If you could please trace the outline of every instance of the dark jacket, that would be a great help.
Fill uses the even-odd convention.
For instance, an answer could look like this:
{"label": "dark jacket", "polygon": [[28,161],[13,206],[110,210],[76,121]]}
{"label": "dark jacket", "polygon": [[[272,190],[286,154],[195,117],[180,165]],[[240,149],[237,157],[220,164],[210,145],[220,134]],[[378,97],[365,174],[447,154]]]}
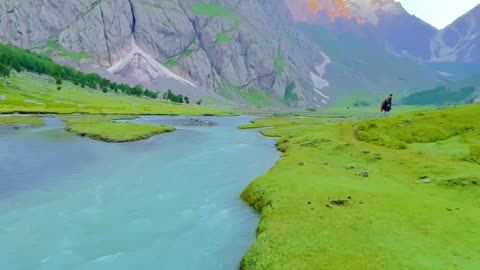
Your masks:
{"label": "dark jacket", "polygon": [[381,107],[382,111],[390,111],[392,107],[392,99],[393,101],[392,97],[388,97],[388,98],[384,100]]}

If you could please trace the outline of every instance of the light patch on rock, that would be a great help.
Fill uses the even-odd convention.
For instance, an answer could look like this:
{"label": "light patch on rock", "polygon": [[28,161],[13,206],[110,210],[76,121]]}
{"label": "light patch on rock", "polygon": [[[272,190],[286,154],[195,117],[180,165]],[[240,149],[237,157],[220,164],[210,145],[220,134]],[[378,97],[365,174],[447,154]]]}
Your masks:
{"label": "light patch on rock", "polygon": [[446,62],[454,62],[458,59],[454,53],[454,49],[448,46],[444,41],[444,32],[441,32],[437,34],[437,35],[434,39],[430,41],[431,61]]}
{"label": "light patch on rock", "polygon": [[454,75],[450,73],[439,71],[437,71],[437,73],[443,76],[448,77],[453,77]]}
{"label": "light patch on rock", "polygon": [[[135,73],[136,76],[142,76],[141,80],[148,80],[159,77],[172,78],[184,84],[189,86],[196,87],[193,83],[177,75],[161,64],[157,61],[151,56],[142,50],[138,47],[134,38],[132,37],[131,41],[132,51],[126,56],[110,67],[108,71],[114,74],[117,74],[132,64],[143,71],[140,73]],[[148,73],[146,74],[140,74],[142,73]]]}
{"label": "light patch on rock", "polygon": [[[329,86],[329,82],[322,77],[324,76],[326,71],[326,67],[331,63],[331,61],[329,57],[322,53],[323,56],[325,60],[320,64],[315,67],[315,71],[314,72],[310,71],[310,76],[313,83],[314,88],[313,89],[315,93],[316,93],[323,98],[321,98],[321,103],[326,104],[328,104],[328,99],[329,101],[330,97],[324,94],[321,90]],[[318,101],[318,99],[314,98],[314,100]]]}
{"label": "light patch on rock", "polygon": [[[326,68],[331,62],[330,58],[326,55],[322,53],[322,55],[325,59],[322,63],[317,65],[314,72],[310,71],[310,76],[313,83],[314,88],[313,89],[316,93],[322,97],[322,100],[328,100],[331,98],[330,97],[324,94],[321,90],[329,86],[329,82],[323,78],[324,74],[325,76]],[[327,103],[321,102],[325,104]]]}
{"label": "light patch on rock", "polygon": [[321,90],[329,86],[329,82],[327,80],[323,79],[324,74],[325,76],[326,68],[331,62],[330,58],[326,55],[322,53],[323,58],[324,56],[324,60],[322,63],[317,65],[314,72],[310,72],[311,79],[315,88],[319,90]]}
{"label": "light patch on rock", "polygon": [[320,91],[318,89],[314,88],[314,91],[321,96],[326,99],[330,99],[331,98],[327,96]]}

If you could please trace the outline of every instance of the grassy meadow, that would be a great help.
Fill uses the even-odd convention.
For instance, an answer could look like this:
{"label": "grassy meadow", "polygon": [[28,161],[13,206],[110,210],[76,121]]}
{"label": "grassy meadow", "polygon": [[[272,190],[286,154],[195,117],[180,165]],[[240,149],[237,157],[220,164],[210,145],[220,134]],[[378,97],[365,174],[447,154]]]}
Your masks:
{"label": "grassy meadow", "polygon": [[242,262],[241,269],[356,269],[480,269],[480,246],[477,239],[480,234],[480,127],[479,119],[480,105],[448,109],[406,113],[395,117],[353,122],[345,120],[316,117],[302,118],[273,118],[257,120],[253,123],[242,128],[265,128],[260,132],[267,136],[278,137],[277,148],[284,153],[283,157],[269,173],[253,182],[242,194],[242,199],[261,213],[261,221],[257,230],[257,239]]}
{"label": "grassy meadow", "polygon": [[155,115],[210,115],[225,116],[235,114],[231,111],[197,106],[193,105],[180,105],[144,98],[139,98],[110,92],[105,94],[98,90],[86,88],[82,88],[71,83],[64,81],[61,90],[57,90],[57,86],[54,80],[46,76],[42,76],[30,73],[23,72],[14,74],[6,80],[0,80],[0,114],[15,113],[46,114],[45,113],[63,114],[84,113],[88,114]]}

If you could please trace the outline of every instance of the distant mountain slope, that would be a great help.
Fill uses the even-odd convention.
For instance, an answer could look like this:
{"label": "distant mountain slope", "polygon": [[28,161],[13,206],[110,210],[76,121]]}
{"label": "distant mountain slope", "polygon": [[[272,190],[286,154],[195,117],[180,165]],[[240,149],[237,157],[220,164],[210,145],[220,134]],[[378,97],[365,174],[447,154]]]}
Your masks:
{"label": "distant mountain slope", "polygon": [[365,37],[369,44],[376,45],[391,53],[399,55],[421,59],[427,61],[469,63],[480,63],[480,4],[469,12],[441,31],[410,14],[398,2],[391,0],[286,0],[294,19],[298,22],[316,25],[330,30],[336,33],[341,32],[354,32]]}
{"label": "distant mountain slope", "polygon": [[327,78],[331,83],[332,88],[341,90],[347,93],[354,90],[357,92],[364,90],[371,92],[381,92],[416,88],[421,86],[426,87],[433,85],[439,75],[434,72],[426,65],[419,61],[393,55],[383,50],[380,46],[376,46],[368,43],[365,36],[355,32],[337,33],[311,25],[301,23],[298,27],[308,36],[312,38],[332,60],[332,64],[327,69]]}
{"label": "distant mountain slope", "polygon": [[401,102],[408,105],[455,105],[473,103],[480,103],[480,75],[477,75],[465,80],[449,83],[430,89],[416,92],[405,97]]}
{"label": "distant mountain slope", "polygon": [[377,46],[384,50],[396,54],[410,56],[426,60],[430,59],[430,39],[436,34],[437,30],[433,27],[420,19],[410,14],[398,3],[392,0],[286,0],[295,20],[299,22],[320,26],[336,33],[349,32],[353,32],[363,36],[368,43],[373,46]]}
{"label": "distant mountain slope", "polygon": [[438,33],[431,42],[432,60],[437,61],[457,62],[480,63],[480,4],[469,12]]}
{"label": "distant mountain slope", "polygon": [[[326,78],[330,83],[331,88],[348,96],[366,90],[370,92],[427,89],[436,85],[449,84],[462,80],[480,72],[480,61],[475,60],[476,52],[480,57],[480,50],[475,51],[480,33],[478,28],[478,6],[442,32],[407,12],[400,3],[392,0],[285,0],[299,28],[308,37],[314,41],[330,58],[332,62],[327,68]],[[431,56],[434,52],[434,41],[453,31],[458,34],[452,36],[448,47],[437,46],[439,52],[445,54],[442,58]]]}

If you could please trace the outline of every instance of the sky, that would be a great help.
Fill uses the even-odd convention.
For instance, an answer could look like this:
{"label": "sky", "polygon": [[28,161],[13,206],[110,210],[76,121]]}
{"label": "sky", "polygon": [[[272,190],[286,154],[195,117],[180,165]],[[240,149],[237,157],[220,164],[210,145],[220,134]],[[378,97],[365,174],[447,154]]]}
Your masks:
{"label": "sky", "polygon": [[418,17],[439,29],[443,29],[459,17],[467,12],[480,3],[480,0],[396,0],[410,13]]}

